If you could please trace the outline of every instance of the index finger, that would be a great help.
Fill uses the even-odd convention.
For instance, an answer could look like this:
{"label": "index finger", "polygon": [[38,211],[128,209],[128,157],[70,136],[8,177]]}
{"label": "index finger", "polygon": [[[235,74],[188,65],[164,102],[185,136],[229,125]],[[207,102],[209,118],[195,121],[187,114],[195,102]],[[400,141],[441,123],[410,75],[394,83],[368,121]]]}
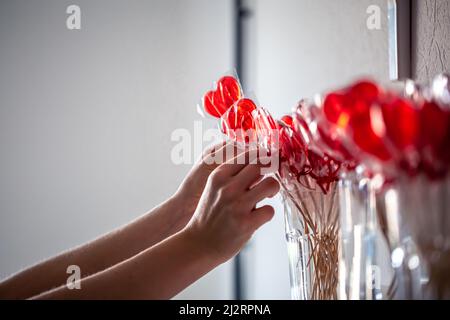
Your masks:
{"label": "index finger", "polygon": [[218,167],[216,170],[220,172],[225,176],[231,177],[236,175],[242,170],[250,163],[251,163],[256,159],[255,150],[248,149],[234,157]]}

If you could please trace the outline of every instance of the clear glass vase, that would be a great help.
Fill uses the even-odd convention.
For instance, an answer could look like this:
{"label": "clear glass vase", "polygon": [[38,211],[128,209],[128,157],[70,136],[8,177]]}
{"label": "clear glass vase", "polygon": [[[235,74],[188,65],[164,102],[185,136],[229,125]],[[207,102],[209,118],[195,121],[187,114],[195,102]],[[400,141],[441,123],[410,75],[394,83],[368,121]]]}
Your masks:
{"label": "clear glass vase", "polygon": [[390,248],[390,261],[394,270],[395,278],[395,293],[392,299],[398,299],[402,300],[407,299],[422,299],[422,280],[427,277],[424,273],[417,247],[408,226],[405,222],[405,210],[400,202],[400,198],[398,186],[391,186],[380,194],[377,200],[380,216],[385,226],[385,232]]}
{"label": "clear glass vase", "polygon": [[319,190],[309,190],[299,184],[292,184],[287,188],[283,188],[282,194],[284,199],[286,236],[290,270],[291,292],[292,300],[330,300],[337,299],[338,269],[338,207],[337,188],[335,183],[326,194]]}
{"label": "clear glass vase", "polygon": [[377,215],[376,192],[371,179],[353,174],[342,176],[339,182],[340,222],[340,231],[339,242],[340,246],[339,265],[339,300],[372,300],[391,299],[394,294],[393,271],[389,262],[389,248],[379,223]]}
{"label": "clear glass vase", "polygon": [[450,299],[450,212],[449,208],[450,202],[450,180],[431,181],[424,177],[416,177],[402,179],[383,194],[383,203],[385,208],[384,213],[386,217],[388,233],[391,244],[391,262],[396,271],[397,289],[396,299]]}

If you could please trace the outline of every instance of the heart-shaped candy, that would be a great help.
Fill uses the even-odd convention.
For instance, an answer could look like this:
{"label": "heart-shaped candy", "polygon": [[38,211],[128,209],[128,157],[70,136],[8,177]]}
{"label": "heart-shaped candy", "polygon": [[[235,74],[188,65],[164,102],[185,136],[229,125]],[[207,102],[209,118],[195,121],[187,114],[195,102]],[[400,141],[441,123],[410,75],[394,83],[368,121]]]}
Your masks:
{"label": "heart-shaped candy", "polygon": [[256,137],[255,126],[255,121],[252,113],[258,109],[254,102],[250,99],[246,98],[242,98],[236,102],[222,115],[221,120],[221,126],[222,132],[226,134],[231,138],[240,142],[251,142],[255,141]]}
{"label": "heart-shaped candy", "polygon": [[212,90],[207,92],[203,98],[203,104],[205,111],[209,114],[214,117],[219,118],[237,101],[242,98],[242,93],[241,88],[238,81],[234,77],[230,76],[223,76],[217,83],[216,90]]}

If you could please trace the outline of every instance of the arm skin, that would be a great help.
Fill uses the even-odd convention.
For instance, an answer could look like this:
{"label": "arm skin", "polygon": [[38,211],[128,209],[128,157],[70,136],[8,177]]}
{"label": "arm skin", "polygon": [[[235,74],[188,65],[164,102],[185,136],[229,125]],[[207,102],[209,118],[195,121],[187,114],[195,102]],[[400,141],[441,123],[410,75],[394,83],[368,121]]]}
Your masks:
{"label": "arm skin", "polygon": [[39,295],[33,299],[169,299],[198,279],[215,267],[220,264],[220,260],[212,257],[188,230],[183,230],[135,256],[95,275],[81,279],[81,290],[69,290],[66,286],[62,286],[49,292]]}
{"label": "arm skin", "polygon": [[0,297],[4,299],[26,299],[64,284],[69,276],[66,272],[68,265],[76,265],[80,267],[82,277],[97,273],[133,256],[181,230],[187,222],[183,210],[184,206],[181,202],[181,197],[174,196],[167,201],[131,223],[91,242],[33,266],[26,270],[11,277],[0,284]]}

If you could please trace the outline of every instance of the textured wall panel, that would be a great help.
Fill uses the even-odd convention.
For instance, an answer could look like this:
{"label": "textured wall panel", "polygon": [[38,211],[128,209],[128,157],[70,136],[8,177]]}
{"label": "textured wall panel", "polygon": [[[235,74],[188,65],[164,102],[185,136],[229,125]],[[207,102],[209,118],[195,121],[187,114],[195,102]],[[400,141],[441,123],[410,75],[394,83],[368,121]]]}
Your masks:
{"label": "textured wall panel", "polygon": [[412,39],[412,65],[413,77],[420,81],[427,81],[437,74],[443,72],[450,71],[450,0],[413,0],[413,9],[412,24],[413,28]]}

